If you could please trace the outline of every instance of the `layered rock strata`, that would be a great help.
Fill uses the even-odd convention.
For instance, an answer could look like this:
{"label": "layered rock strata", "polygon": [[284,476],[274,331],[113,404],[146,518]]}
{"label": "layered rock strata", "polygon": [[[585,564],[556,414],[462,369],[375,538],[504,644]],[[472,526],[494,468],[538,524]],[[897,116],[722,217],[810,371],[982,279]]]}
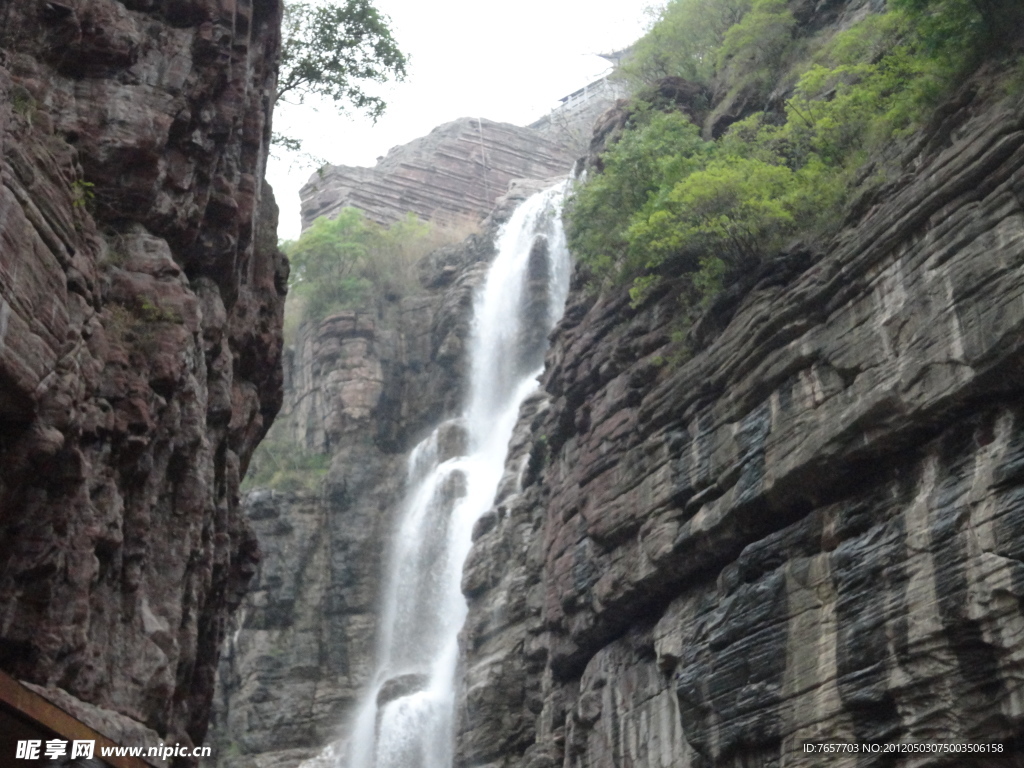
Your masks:
{"label": "layered rock strata", "polygon": [[167,3],[66,0],[46,4],[15,0],[0,6],[0,411],[0,667],[60,701],[80,700],[83,719],[123,723],[127,717],[169,743],[200,743],[205,736],[217,659],[227,613],[238,601],[255,564],[257,543],[238,508],[238,480],[281,402],[280,332],[287,263],[276,247],[276,205],[263,181],[281,9],[276,0],[234,4],[201,0]]}
{"label": "layered rock strata", "polygon": [[461,118],[435,128],[429,135],[392,149],[371,168],[328,165],[313,175],[301,191],[303,228],[307,227],[319,216],[334,217],[342,207],[356,207],[378,223],[389,224],[412,212],[421,219],[445,224],[476,223],[487,216],[513,180],[554,178],[567,175],[575,158],[571,143],[556,134],[477,118]]}
{"label": "layered rock strata", "polygon": [[[520,183],[505,196],[479,233],[463,244],[434,251],[420,266],[421,294],[358,311],[342,312],[303,328],[285,358],[286,401],[274,429],[274,444],[331,455],[330,471],[318,491],[255,490],[246,497],[246,513],[256,532],[264,557],[223,652],[213,730],[219,765],[229,768],[292,768],[339,739],[373,671],[379,602],[390,540],[405,488],[407,451],[438,423],[459,413],[463,404],[466,358],[473,293],[493,255],[493,237],[497,226],[527,197],[544,184]],[[458,455],[465,432],[453,428],[442,435],[440,451]],[[395,685],[416,685],[415,675]]]}
{"label": "layered rock strata", "polygon": [[[847,227],[823,253],[799,246],[771,261],[741,289],[721,298],[690,333],[687,356],[671,342],[674,293],[671,284],[636,310],[622,291],[596,296],[577,289],[549,352],[544,393],[524,409],[502,496],[479,526],[463,580],[471,611],[463,634],[465,665],[456,765],[495,768],[659,768],[822,765],[825,757],[803,752],[806,741],[996,744],[1005,753],[1022,743],[1024,473],[1024,268],[1024,104],[976,82],[959,94],[906,158],[904,176],[853,207]],[[954,765],[963,758],[935,753],[900,757],[877,754],[829,756],[828,765]]]}

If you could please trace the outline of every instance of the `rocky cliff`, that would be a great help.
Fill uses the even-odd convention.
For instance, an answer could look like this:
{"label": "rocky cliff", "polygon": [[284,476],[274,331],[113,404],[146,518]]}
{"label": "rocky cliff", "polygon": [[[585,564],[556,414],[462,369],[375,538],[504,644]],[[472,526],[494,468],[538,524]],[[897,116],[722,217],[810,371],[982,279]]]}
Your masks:
{"label": "rocky cliff", "polygon": [[400,299],[385,300],[363,310],[342,312],[303,327],[285,357],[286,398],[272,440],[284,450],[302,450],[331,455],[328,477],[316,490],[254,490],[246,497],[245,508],[264,554],[225,648],[220,669],[212,737],[220,767],[292,768],[338,740],[373,671],[379,602],[390,539],[404,495],[408,450],[441,421],[458,413],[462,405],[472,294],[493,255],[494,230],[538,184],[514,185],[479,233],[460,246],[445,247],[427,257],[420,268],[421,293]]}
{"label": "rocky cliff", "polygon": [[[734,768],[805,765],[959,765],[963,758],[942,753],[817,755],[804,751],[805,742],[987,744],[1005,754],[1024,748],[1022,696],[1024,425],[1024,106],[988,69],[958,91],[922,133],[905,144],[898,175],[853,203],[839,234],[822,246],[794,243],[715,300],[685,334],[678,325],[678,286],[668,281],[634,308],[624,288],[596,291],[578,274],[565,317],[553,335],[542,386],[521,411],[498,501],[478,522],[462,582],[470,610],[462,636],[463,660],[455,764],[463,768]],[[215,731],[222,765],[291,768],[337,739],[371,667],[381,567],[404,476],[403,451],[458,403],[466,302],[485,255],[477,245],[440,254],[423,274],[433,292],[412,301],[334,317],[303,332],[287,370],[296,394],[285,410],[292,444],[334,454],[328,480],[319,493],[256,492],[247,512],[267,553],[225,656]],[[715,84],[699,117],[711,136],[757,106],[743,92]],[[832,0],[791,3],[810,30],[845,24],[878,3]],[[614,114],[601,123],[602,142],[622,126]],[[1020,764],[991,752],[974,766]]]}
{"label": "rocky cliff", "polygon": [[246,2],[71,0],[43,3],[16,0],[0,5],[0,432],[0,668],[34,684],[88,721],[135,721],[151,741],[198,743],[205,737],[217,658],[227,614],[237,604],[257,558],[256,540],[238,509],[238,485],[252,451],[281,404],[280,331],[287,263],[276,247],[276,207],[264,177],[281,6],[276,0]]}
{"label": "rocky cliff", "polygon": [[393,149],[372,168],[328,165],[313,175],[301,191],[303,229],[319,216],[333,217],[342,208],[348,206],[360,209],[370,218],[382,224],[389,224],[412,212],[421,219],[448,224],[468,220],[475,224],[488,214],[513,180],[551,178],[567,175],[576,156],[570,141],[561,135],[477,118],[461,118],[436,128],[428,135]]}
{"label": "rocky cliff", "polygon": [[901,178],[853,206],[844,231],[822,250],[796,245],[716,302],[690,333],[684,351],[672,341],[675,292],[670,284],[635,309],[624,291],[576,292],[553,339],[542,393],[524,409],[508,466],[519,491],[503,499],[479,527],[463,580],[471,611],[463,633],[465,668],[456,765],[495,768],[662,768],[801,765],[963,765],[948,754],[815,756],[802,751],[806,741],[996,744],[1006,753],[1024,742],[1021,677],[1024,580],[1024,464],[1024,99],[1005,98],[988,73],[964,87],[906,153]]}

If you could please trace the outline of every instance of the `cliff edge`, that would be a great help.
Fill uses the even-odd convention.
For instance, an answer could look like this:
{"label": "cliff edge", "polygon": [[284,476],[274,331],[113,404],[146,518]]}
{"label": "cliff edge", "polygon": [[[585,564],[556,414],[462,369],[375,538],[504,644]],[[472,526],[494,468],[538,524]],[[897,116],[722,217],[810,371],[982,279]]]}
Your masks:
{"label": "cliff edge", "polygon": [[554,178],[567,175],[576,157],[571,142],[558,134],[477,118],[464,117],[439,126],[427,135],[392,149],[371,168],[328,165],[312,176],[301,191],[303,229],[307,228],[319,216],[334,217],[342,207],[351,206],[361,210],[371,219],[382,224],[390,224],[411,212],[423,220],[446,224],[468,221],[474,224],[487,215],[514,180]]}

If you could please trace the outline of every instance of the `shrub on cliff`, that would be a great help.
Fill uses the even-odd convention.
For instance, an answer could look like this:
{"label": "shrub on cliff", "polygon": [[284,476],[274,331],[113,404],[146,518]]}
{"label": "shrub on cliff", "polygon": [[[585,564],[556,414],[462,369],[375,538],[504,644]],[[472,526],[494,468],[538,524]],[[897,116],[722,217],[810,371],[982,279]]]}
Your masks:
{"label": "shrub on cliff", "polygon": [[775,77],[792,43],[796,21],[785,0],[754,0],[747,13],[735,24],[728,29],[716,54],[716,70],[721,73],[727,72],[732,91],[746,89],[765,97],[769,94]]}
{"label": "shrub on cliff", "polygon": [[641,211],[652,211],[658,207],[658,193],[671,189],[676,182],[703,166],[707,144],[700,139],[698,130],[685,115],[677,112],[663,113],[644,106],[634,112],[621,139],[610,147],[602,156],[603,172],[594,175],[577,190],[571,202],[567,233],[571,250],[603,275],[626,276],[645,265],[648,259],[640,243],[630,239],[629,228]]}
{"label": "shrub on cliff", "polygon": [[665,77],[679,77],[707,84],[714,73],[716,55],[728,30],[739,22],[750,7],[752,0],[719,0],[713,3],[706,0],[670,0],[658,13],[654,23],[649,30],[633,47],[631,55],[616,74],[636,88],[650,85]]}
{"label": "shrub on cliff", "polygon": [[317,321],[336,310],[370,306],[379,301],[391,301],[420,291],[416,265],[423,256],[443,245],[462,241],[468,234],[467,228],[456,226],[444,227],[421,221],[411,213],[386,228],[369,219],[358,209],[348,207],[341,210],[335,218],[320,217],[294,242],[284,243],[283,248],[291,261],[290,304],[301,308],[300,317],[285,319]]}
{"label": "shrub on cliff", "polygon": [[360,272],[373,242],[379,235],[379,229],[354,208],[346,208],[334,219],[318,218],[297,242],[286,244],[284,248],[291,263],[290,294],[303,298],[307,314],[318,318],[325,316],[329,311],[358,304],[365,299],[371,286]]}
{"label": "shrub on cliff", "polygon": [[1019,45],[1024,34],[1024,9],[1019,0],[890,0],[891,7],[907,16],[914,23],[919,38],[932,54],[955,63],[974,63],[993,51],[1003,52]]}
{"label": "shrub on cliff", "polygon": [[[700,140],[698,128],[680,113],[658,114],[647,104],[636,102],[622,137],[603,152],[600,171],[578,186],[567,210],[568,238],[574,254],[601,280],[631,280],[634,303],[640,302],[663,275],[684,276],[693,290],[683,290],[689,301],[705,303],[721,289],[797,236],[813,239],[829,233],[841,219],[843,206],[857,187],[884,177],[886,148],[921,125],[938,99],[958,83],[983,54],[986,20],[972,0],[894,0],[895,11],[871,16],[822,43],[800,63],[793,63],[794,21],[784,0],[754,0],[741,20],[723,33],[715,58],[720,90],[732,91],[740,79],[766,93],[779,83],[793,82],[783,106],[736,121],[718,140]],[[961,40],[945,40],[957,22],[969,25]],[[650,44],[659,39],[657,25],[645,39]],[[687,8],[687,0],[677,0],[670,8]],[[660,25],[675,18],[666,11]]]}
{"label": "shrub on cliff", "polygon": [[282,434],[282,430],[276,430],[272,427],[270,432],[253,453],[241,490],[247,492],[255,488],[271,488],[282,491],[294,492],[315,490],[328,473],[330,465],[330,456],[309,451],[294,445]]}

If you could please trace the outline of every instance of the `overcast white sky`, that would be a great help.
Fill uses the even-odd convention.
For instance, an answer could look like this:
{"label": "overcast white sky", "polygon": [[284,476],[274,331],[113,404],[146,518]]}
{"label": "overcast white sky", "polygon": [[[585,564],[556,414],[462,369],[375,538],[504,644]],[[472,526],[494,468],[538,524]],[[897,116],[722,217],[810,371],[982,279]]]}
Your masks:
{"label": "overcast white sky", "polygon": [[[377,0],[376,6],[391,19],[393,33],[401,49],[410,56],[408,80],[382,89],[390,108],[375,126],[358,115],[337,115],[331,103],[317,109],[279,105],[275,113],[275,130],[304,140],[304,150],[333,164],[372,166],[389,149],[423,135],[436,126],[465,115],[526,125],[544,115],[559,99],[603,74],[608,64],[594,54],[627,46],[642,34],[648,21],[645,8],[664,4],[658,0],[519,0],[494,3],[483,0]],[[299,233],[298,191],[314,170],[287,157],[271,158],[268,175],[281,208],[280,237],[293,240]]]}

